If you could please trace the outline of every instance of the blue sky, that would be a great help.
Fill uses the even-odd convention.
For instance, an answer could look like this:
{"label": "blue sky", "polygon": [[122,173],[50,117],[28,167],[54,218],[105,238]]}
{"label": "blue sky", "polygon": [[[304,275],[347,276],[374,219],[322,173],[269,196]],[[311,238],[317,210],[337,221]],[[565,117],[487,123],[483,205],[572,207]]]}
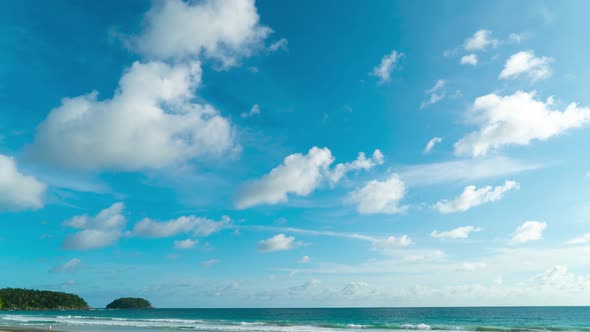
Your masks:
{"label": "blue sky", "polygon": [[412,2],[384,1],[363,2],[193,1],[168,0],[94,3],[69,1],[3,3],[0,13],[0,252],[0,286],[43,288],[75,292],[99,308],[118,296],[144,296],[160,307],[313,306],[389,306],[587,304],[590,287],[590,201],[590,161],[584,143],[590,140],[590,98],[586,92],[590,82],[585,16],[589,5],[581,1]]}

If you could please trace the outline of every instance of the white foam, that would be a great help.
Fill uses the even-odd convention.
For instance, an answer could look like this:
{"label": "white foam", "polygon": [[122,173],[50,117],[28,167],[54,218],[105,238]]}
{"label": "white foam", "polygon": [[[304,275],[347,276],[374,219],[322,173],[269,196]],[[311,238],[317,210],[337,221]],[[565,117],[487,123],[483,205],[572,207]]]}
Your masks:
{"label": "white foam", "polygon": [[[337,332],[343,330],[332,328],[315,326],[311,325],[298,325],[294,326],[276,325],[259,322],[239,322],[217,321],[190,320],[180,319],[136,319],[116,317],[74,316],[70,315],[64,316],[55,316],[51,317],[47,316],[23,315],[0,315],[0,320],[27,323],[27,325],[47,325],[48,322],[55,325],[76,326],[98,326],[149,328],[170,329],[190,329],[198,331],[242,332]],[[359,326],[354,325],[355,328]]]}
{"label": "white foam", "polygon": [[365,327],[364,325],[354,324],[348,324],[347,326],[348,328],[357,329],[361,329]]}
{"label": "white foam", "polygon": [[401,327],[405,329],[416,330],[431,330],[431,326],[430,325],[421,323],[422,324],[405,324],[401,326]]}

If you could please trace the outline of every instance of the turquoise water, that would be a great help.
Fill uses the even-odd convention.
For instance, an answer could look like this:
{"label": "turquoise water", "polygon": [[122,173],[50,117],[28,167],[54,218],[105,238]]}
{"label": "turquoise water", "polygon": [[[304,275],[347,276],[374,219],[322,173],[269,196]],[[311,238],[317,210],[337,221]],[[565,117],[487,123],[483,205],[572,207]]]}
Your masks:
{"label": "turquoise water", "polygon": [[37,312],[0,311],[0,326],[20,326],[46,328],[51,325],[54,330],[79,331],[168,331],[173,330],[235,332],[332,332],[370,330],[412,330],[511,331],[590,331],[590,307],[476,307],[474,308],[328,308],[306,309],[170,309],[134,310],[49,311]]}

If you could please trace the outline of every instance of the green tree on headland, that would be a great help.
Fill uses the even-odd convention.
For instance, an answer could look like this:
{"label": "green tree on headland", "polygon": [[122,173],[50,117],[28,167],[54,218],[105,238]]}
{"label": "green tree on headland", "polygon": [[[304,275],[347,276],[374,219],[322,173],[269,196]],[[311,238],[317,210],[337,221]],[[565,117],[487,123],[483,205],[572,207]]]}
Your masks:
{"label": "green tree on headland", "polygon": [[153,308],[150,302],[145,299],[139,298],[133,298],[127,297],[129,298],[120,298],[115,300],[106,306],[107,309],[151,309]]}
{"label": "green tree on headland", "polygon": [[71,309],[76,310],[85,309],[89,309],[88,305],[82,298],[77,295],[63,292],[46,291],[10,288],[0,289],[0,308],[6,310],[46,310],[53,309],[62,310]]}

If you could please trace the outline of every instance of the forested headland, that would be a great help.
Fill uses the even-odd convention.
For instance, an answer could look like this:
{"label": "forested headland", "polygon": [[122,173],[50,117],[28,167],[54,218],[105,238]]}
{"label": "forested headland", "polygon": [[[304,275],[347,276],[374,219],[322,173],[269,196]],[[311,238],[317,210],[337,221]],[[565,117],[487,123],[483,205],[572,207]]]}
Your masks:
{"label": "forested headland", "polygon": [[89,309],[88,305],[84,299],[77,295],[69,293],[50,291],[22,289],[16,288],[4,288],[0,290],[0,310],[82,310]]}

